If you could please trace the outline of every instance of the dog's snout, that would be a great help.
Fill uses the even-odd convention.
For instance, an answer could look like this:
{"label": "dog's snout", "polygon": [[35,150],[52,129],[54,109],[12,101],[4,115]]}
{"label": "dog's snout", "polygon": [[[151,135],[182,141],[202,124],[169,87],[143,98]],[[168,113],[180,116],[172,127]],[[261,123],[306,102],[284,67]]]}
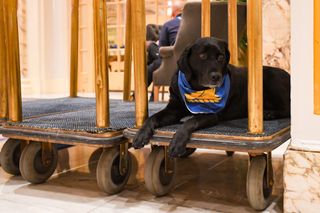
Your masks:
{"label": "dog's snout", "polygon": [[216,73],[211,73],[211,77],[212,81],[216,82],[220,80],[220,75]]}

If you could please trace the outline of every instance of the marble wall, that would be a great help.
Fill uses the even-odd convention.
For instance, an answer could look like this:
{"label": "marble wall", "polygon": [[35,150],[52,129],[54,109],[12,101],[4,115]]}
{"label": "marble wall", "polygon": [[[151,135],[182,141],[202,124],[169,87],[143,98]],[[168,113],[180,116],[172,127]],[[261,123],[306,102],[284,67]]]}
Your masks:
{"label": "marble wall", "polygon": [[263,48],[264,64],[268,65],[282,68],[289,72],[290,72],[290,54],[291,50],[290,45],[290,0],[263,0]]}
{"label": "marble wall", "polygon": [[320,209],[320,152],[299,151],[297,150],[290,149],[285,153],[284,174],[284,211],[288,213],[299,212],[313,212]]}

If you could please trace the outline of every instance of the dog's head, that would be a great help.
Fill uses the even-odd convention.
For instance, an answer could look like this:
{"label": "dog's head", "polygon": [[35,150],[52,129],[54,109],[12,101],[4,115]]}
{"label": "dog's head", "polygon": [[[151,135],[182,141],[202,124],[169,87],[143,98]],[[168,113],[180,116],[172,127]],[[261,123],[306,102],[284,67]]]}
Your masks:
{"label": "dog's head", "polygon": [[178,61],[179,70],[185,74],[187,81],[191,84],[194,89],[201,88],[213,88],[221,86],[223,82],[223,77],[227,71],[227,66],[229,62],[230,58],[230,54],[228,48],[228,44],[224,41],[213,38],[208,37],[206,38],[201,38],[191,45],[184,50]]}

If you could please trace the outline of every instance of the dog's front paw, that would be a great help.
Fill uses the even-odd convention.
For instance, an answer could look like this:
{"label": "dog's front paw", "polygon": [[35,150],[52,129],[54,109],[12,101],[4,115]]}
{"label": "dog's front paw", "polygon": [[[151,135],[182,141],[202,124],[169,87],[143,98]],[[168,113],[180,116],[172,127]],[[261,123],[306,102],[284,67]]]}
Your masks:
{"label": "dog's front paw", "polygon": [[169,151],[169,156],[173,158],[178,158],[183,156],[186,152],[186,147],[184,146],[179,145],[177,146],[170,144]]}
{"label": "dog's front paw", "polygon": [[186,152],[186,144],[188,140],[188,138],[183,134],[176,133],[174,136],[172,141],[169,146],[169,153],[170,157],[176,158],[179,157],[183,156]]}
{"label": "dog's front paw", "polygon": [[147,131],[143,131],[142,129],[140,130],[139,130],[137,134],[135,136],[133,140],[133,144],[132,145],[135,149],[139,149],[142,148],[149,143],[150,138],[149,134],[150,135]]}

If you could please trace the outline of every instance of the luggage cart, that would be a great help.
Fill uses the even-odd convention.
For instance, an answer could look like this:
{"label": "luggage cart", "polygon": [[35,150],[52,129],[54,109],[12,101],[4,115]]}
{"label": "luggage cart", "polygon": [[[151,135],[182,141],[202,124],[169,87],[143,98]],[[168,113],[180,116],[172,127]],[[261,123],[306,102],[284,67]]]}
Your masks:
{"label": "luggage cart", "polygon": [[[128,180],[130,173],[132,156],[128,151],[128,144],[122,133],[124,128],[135,126],[135,108],[134,103],[123,102],[109,99],[107,63],[107,30],[106,4],[105,0],[93,1],[94,17],[96,96],[95,107],[87,106],[88,102],[76,104],[77,109],[69,110],[54,108],[54,112],[49,112],[47,103],[41,106],[37,101],[31,106],[41,110],[45,110],[45,113],[32,113],[28,116],[22,116],[20,84],[20,76],[19,62],[17,23],[17,2],[13,0],[5,1],[4,8],[7,16],[13,20],[11,26],[6,23],[5,27],[12,35],[5,33],[6,39],[8,39],[8,55],[10,59],[8,63],[10,68],[4,77],[9,79],[10,88],[7,92],[9,101],[9,118],[0,129],[0,133],[9,138],[10,142],[19,140],[23,143],[10,143],[11,148],[16,145],[16,151],[9,153],[12,159],[19,160],[19,169],[23,178],[32,183],[38,184],[46,181],[53,173],[57,164],[57,149],[55,144],[80,145],[92,146],[103,148],[103,152],[100,157],[97,169],[97,178],[98,186],[106,193],[113,194],[121,191]],[[73,0],[71,56],[71,80],[70,97],[77,97],[77,64],[78,40],[78,20],[79,0]],[[144,22],[132,22],[127,24],[126,49],[126,79],[130,81],[132,51],[145,51],[141,46],[143,36],[137,33],[139,38],[129,38],[131,29],[145,31]],[[131,8],[130,1],[127,7],[132,16],[128,15],[128,20],[139,16],[136,6]],[[145,62],[145,57],[134,57],[133,62],[134,66],[145,68],[141,59]],[[135,76],[144,76],[144,69],[136,69]],[[145,79],[137,77],[136,85],[145,84]],[[147,100],[140,97],[140,91],[136,91],[136,100],[140,101]],[[21,151],[20,159],[14,155],[19,155]]]}
{"label": "luggage cart", "polygon": [[[255,205],[261,205],[265,206],[269,204],[271,198],[273,183],[272,160],[271,151],[279,146],[290,138],[290,119],[285,119],[268,121],[264,121],[265,132],[263,134],[255,135],[247,133],[247,119],[241,119],[237,120],[227,121],[210,128],[198,131],[192,134],[190,141],[187,145],[187,151],[184,157],[193,153],[197,148],[223,150],[231,154],[234,152],[247,152],[250,157],[250,164],[247,175],[247,184],[246,182],[248,200]],[[163,196],[170,192],[173,187],[174,178],[176,174],[176,159],[173,159],[168,156],[167,149],[174,134],[180,125],[173,125],[157,129],[153,137],[150,142],[153,148],[151,153],[147,159],[145,165],[145,184],[148,190],[156,196]],[[138,130],[137,128],[129,128],[124,131],[124,136],[132,140]]]}
{"label": "luggage cart", "polygon": [[[262,15],[261,17],[262,4],[261,0],[247,2],[248,40],[248,94],[249,100],[248,119],[244,119],[228,121],[219,124],[211,128],[201,130],[193,133],[187,146],[187,155],[191,154],[197,148],[225,150],[230,155],[236,151],[249,153],[249,166],[246,187],[248,201],[253,208],[257,210],[263,210],[270,204],[273,185],[272,151],[290,138],[290,119],[283,119],[268,121],[263,121],[262,104],[262,34]],[[176,174],[176,160],[169,157],[167,149],[171,140],[180,125],[173,125],[157,129],[153,137],[150,142],[152,146],[152,151],[145,163],[145,184],[147,189],[156,196],[162,196],[167,194],[173,188],[173,181]],[[228,0],[229,18],[229,48],[231,53],[230,64],[237,64],[237,26],[236,21],[237,13],[236,0]],[[210,0],[202,0],[202,36],[210,36]],[[129,128],[124,131],[124,136],[131,140],[136,134],[139,128]]]}
{"label": "luggage cart", "polygon": [[[128,150],[128,144],[122,133],[123,129],[134,126],[135,122],[135,110],[134,103],[112,100],[110,103],[110,126],[106,128],[98,128],[95,124],[95,108],[78,110],[79,111],[65,112],[25,119],[21,122],[7,122],[0,128],[0,132],[5,136],[13,140],[22,140],[27,142],[26,146],[23,150],[20,159],[19,167],[23,178],[32,183],[38,184],[46,181],[54,173],[57,163],[58,158],[56,146],[52,146],[44,152],[44,146],[51,144],[82,145],[100,148],[105,148],[99,160],[97,170],[97,178],[98,184],[102,190],[109,194],[113,194],[122,190],[126,183],[129,177],[131,169],[131,158],[133,157]],[[161,104],[154,104],[154,111],[159,111],[164,106]]]}

